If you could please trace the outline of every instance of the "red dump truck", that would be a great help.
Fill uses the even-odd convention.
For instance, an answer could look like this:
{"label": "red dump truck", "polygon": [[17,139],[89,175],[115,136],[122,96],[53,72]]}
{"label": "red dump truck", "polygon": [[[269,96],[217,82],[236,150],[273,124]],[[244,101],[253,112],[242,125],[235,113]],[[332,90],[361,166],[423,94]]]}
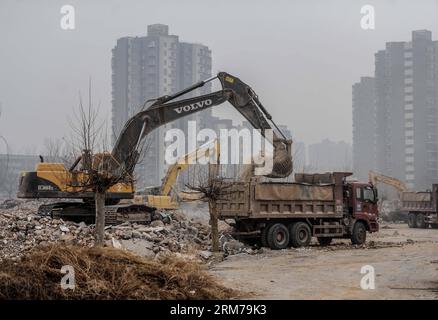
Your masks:
{"label": "red dump truck", "polygon": [[408,213],[408,223],[409,227],[414,228],[429,228],[430,225],[433,228],[438,228],[438,184],[432,184],[432,191],[416,192],[402,192],[401,197],[402,206],[401,210]]}
{"label": "red dump truck", "polygon": [[363,244],[366,240],[366,232],[377,232],[379,228],[378,222],[377,189],[370,183],[346,180],[353,173],[345,172],[336,172],[321,174],[295,174],[295,182],[261,182],[259,178],[253,178],[247,182],[232,182],[224,188],[223,194],[217,202],[218,217],[223,220],[234,219],[235,237],[253,243],[259,242],[262,246],[274,249],[283,249],[289,246],[296,247],[308,246],[312,237],[316,237],[320,245],[329,245],[333,238],[350,238],[353,244]]}

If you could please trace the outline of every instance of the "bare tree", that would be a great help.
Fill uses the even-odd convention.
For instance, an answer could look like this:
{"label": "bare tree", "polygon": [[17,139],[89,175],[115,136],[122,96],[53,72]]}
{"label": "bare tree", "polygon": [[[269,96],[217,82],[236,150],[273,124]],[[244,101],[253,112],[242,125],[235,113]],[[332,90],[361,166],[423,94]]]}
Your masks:
{"label": "bare tree", "polygon": [[57,138],[48,138],[44,140],[44,144],[43,155],[45,161],[53,163],[53,162],[62,163],[67,167],[71,167],[76,159],[77,153],[72,146],[72,144],[64,138],[61,139]]}
{"label": "bare tree", "polygon": [[[95,220],[95,244],[99,246],[104,244],[105,208],[106,193],[111,187],[120,182],[129,183],[133,183],[134,179],[129,172],[133,172],[133,167],[136,163],[132,162],[123,170],[115,174],[112,169],[115,162],[109,149],[109,139],[107,122],[99,119],[99,106],[95,107],[92,100],[91,91],[91,80],[89,84],[88,101],[87,105],[84,105],[81,95],[79,99],[79,106],[70,122],[72,130],[72,135],[64,148],[60,147],[60,141],[54,142],[48,142],[48,148],[51,152],[53,156],[66,162],[76,159],[69,167],[73,168],[81,162],[81,179],[73,178],[70,184],[74,182],[75,192],[88,192],[92,191],[94,195],[96,217]],[[73,175],[76,173],[71,170]]]}
{"label": "bare tree", "polygon": [[225,180],[227,179],[220,175],[220,164],[209,164],[209,165],[198,168],[196,175],[196,180],[195,178],[192,183],[185,184],[191,190],[199,192],[202,195],[201,200],[208,202],[209,208],[212,245],[212,251],[216,252],[220,251],[218,220],[217,201],[223,199],[225,195],[229,194],[228,190],[232,185]]}

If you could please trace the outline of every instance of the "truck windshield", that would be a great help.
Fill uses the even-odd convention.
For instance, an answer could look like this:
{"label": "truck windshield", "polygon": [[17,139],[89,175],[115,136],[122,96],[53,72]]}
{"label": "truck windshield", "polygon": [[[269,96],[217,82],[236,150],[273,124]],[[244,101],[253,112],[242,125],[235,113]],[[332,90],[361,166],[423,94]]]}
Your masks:
{"label": "truck windshield", "polygon": [[374,203],[375,201],[375,194],[373,189],[369,187],[364,187],[363,190],[363,199],[364,201],[368,201]]}
{"label": "truck windshield", "polygon": [[356,196],[357,200],[365,201],[375,203],[376,201],[376,194],[373,188],[369,187],[362,187],[356,189]]}

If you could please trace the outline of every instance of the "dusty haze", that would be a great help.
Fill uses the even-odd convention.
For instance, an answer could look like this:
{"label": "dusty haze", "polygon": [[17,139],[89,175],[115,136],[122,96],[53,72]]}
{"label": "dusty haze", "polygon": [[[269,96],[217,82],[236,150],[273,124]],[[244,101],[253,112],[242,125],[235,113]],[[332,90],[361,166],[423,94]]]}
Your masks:
{"label": "dusty haze", "polygon": [[[48,137],[62,137],[69,132],[67,118],[78,104],[79,91],[86,95],[88,78],[92,77],[94,98],[101,103],[102,117],[110,118],[111,102],[111,50],[120,36],[145,36],[147,24],[160,23],[169,25],[171,34],[178,34],[183,41],[199,42],[209,46],[212,51],[214,73],[221,70],[234,74],[253,86],[278,123],[288,125],[297,140],[312,143],[327,137],[333,140],[351,140],[351,86],[361,76],[374,75],[374,53],[385,46],[386,41],[410,41],[412,29],[430,29],[434,39],[438,39],[438,1],[355,1],[224,1],[113,1],[1,1],[0,5],[0,100],[3,111],[0,120],[0,133],[8,140],[13,153],[36,153],[42,151],[44,139]],[[76,10],[76,30],[66,32],[60,28],[60,7],[65,4],[72,4]],[[376,30],[363,31],[360,26],[360,7],[366,4],[374,5],[376,12]],[[215,112],[221,115],[235,115],[230,106]],[[1,144],[0,153],[5,151]]]}

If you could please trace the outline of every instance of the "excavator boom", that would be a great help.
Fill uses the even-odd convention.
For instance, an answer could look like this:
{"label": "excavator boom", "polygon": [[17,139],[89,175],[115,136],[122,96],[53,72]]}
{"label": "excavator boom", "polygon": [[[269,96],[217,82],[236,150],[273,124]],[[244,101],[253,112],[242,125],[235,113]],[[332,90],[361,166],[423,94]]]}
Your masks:
{"label": "excavator boom", "polygon": [[379,183],[383,183],[392,186],[397,190],[399,194],[408,190],[404,182],[403,182],[398,179],[378,173],[370,170],[369,173],[369,180],[372,184],[376,186]]}
{"label": "excavator boom", "polygon": [[192,98],[171,102],[175,99],[204,85],[214,78],[202,81],[184,90],[173,95],[160,97],[147,109],[136,114],[129,120],[121,132],[112,152],[112,160],[111,172],[116,176],[121,176],[125,173],[132,175],[134,169],[139,156],[139,147],[143,139],[152,131],[161,126],[186,116],[221,104],[228,101],[250,122],[253,127],[260,130],[262,135],[265,136],[265,131],[273,128],[269,125],[270,121],[277,130],[273,132],[274,160],[273,171],[265,176],[276,178],[283,178],[289,176],[292,170],[291,145],[292,141],[287,139],[273,122],[271,116],[261,103],[253,90],[239,79],[224,72],[220,72],[216,77],[222,85],[222,90]]}

